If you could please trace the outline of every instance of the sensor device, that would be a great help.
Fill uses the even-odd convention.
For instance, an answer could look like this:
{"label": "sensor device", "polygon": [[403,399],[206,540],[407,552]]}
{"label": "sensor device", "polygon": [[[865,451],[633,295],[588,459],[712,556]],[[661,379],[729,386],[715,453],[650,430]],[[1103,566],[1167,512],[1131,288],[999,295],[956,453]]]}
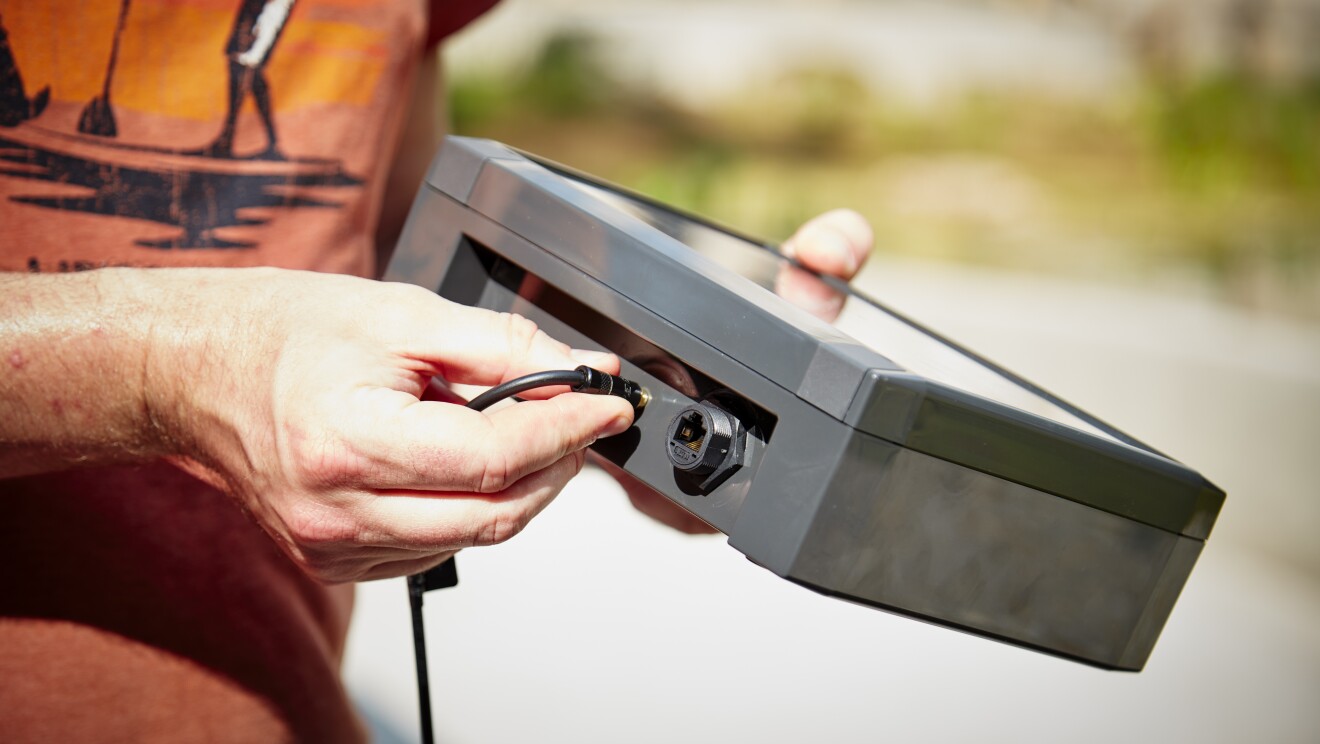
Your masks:
{"label": "sensor device", "polygon": [[385,277],[417,284],[456,302],[524,315],[562,342],[619,354],[623,376],[649,391],[650,399],[629,431],[592,446],[607,458],[727,536],[730,545],[764,568],[815,591],[1105,668],[1141,670],[1217,518],[1225,494],[1199,474],[1084,412],[838,282],[811,276],[841,294],[844,310],[832,325],[791,304],[773,291],[777,282],[807,276],[775,248],[492,141],[450,137],[431,166]]}

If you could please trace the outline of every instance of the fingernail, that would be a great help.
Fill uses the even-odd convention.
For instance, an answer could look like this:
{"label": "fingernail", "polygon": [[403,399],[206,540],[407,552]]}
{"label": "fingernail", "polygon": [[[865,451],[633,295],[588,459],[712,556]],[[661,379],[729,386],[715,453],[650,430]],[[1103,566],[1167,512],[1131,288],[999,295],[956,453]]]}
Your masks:
{"label": "fingernail", "polygon": [[849,278],[858,270],[858,258],[846,237],[836,231],[831,231],[822,236],[823,242],[828,251],[839,257]]}
{"label": "fingernail", "polygon": [[582,364],[598,369],[604,366],[612,366],[614,359],[614,355],[607,352],[579,349],[571,349],[570,354],[575,360]]}

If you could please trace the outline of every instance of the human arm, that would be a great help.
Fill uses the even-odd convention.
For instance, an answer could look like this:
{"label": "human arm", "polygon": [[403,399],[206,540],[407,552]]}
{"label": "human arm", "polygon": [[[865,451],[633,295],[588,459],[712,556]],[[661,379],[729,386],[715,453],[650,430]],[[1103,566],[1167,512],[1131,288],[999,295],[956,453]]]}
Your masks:
{"label": "human arm", "polygon": [[630,425],[631,409],[622,399],[567,393],[483,415],[451,403],[420,400],[431,378],[489,386],[531,371],[583,364],[617,372],[617,360],[600,354],[574,353],[520,318],[455,305],[415,287],[278,269],[172,270],[108,269],[69,275],[0,275],[0,347],[5,371],[0,383],[0,477],[28,474],[75,466],[165,458],[233,496],[300,565],[323,580],[346,581],[409,574],[433,565],[462,547],[500,542],[517,533],[582,466],[584,446]]}

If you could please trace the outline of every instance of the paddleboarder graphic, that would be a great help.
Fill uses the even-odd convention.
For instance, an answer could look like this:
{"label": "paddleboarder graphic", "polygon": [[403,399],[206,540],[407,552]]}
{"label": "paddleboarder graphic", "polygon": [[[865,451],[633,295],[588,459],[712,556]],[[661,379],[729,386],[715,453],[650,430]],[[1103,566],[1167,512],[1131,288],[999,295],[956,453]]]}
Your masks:
{"label": "paddleboarder graphic", "polygon": [[8,34],[4,26],[3,17],[0,17],[0,127],[13,127],[24,121],[37,117],[43,112],[49,101],[50,89],[47,85],[34,96],[29,98],[9,44]]}
{"label": "paddleboarder graphic", "polygon": [[[225,50],[228,61],[228,106],[221,132],[211,144],[193,153],[221,157],[233,156],[233,143],[239,111],[248,95],[252,96],[267,137],[268,147],[258,156],[270,159],[281,159],[273,116],[269,83],[264,71],[273,49],[283,32],[295,0],[242,0]],[[111,104],[111,88],[120,46],[131,4],[131,0],[122,0],[101,93],[84,108],[78,124],[78,132],[108,137],[117,137],[117,127]]]}
{"label": "paddleboarder graphic", "polygon": [[117,137],[117,127],[110,100],[110,91],[121,42],[130,7],[130,0],[122,0],[113,38],[112,45],[101,93],[90,101],[83,110],[78,123],[78,132],[107,137]]}
{"label": "paddleboarder graphic", "polygon": [[252,96],[267,136],[268,147],[259,156],[271,159],[281,159],[272,111],[269,84],[264,71],[272,50],[282,34],[295,0],[242,0],[225,52],[228,57],[228,108],[221,133],[205,151],[209,155],[223,157],[232,155],[232,147],[238,114],[247,95]]}
{"label": "paddleboarder graphic", "polygon": [[[143,75],[140,32],[131,0],[119,0],[112,16],[104,75],[97,78],[100,90],[82,105],[75,125],[64,114],[46,109],[53,95],[48,85],[29,97],[4,26],[0,22],[0,177],[11,176],[17,185],[6,189],[9,203],[117,217],[171,226],[180,231],[164,235],[148,229],[132,241],[139,247],[157,249],[240,249],[260,247],[253,228],[270,223],[278,210],[339,207],[327,188],[358,188],[363,180],[347,171],[339,158],[285,154],[277,130],[275,102],[267,70],[299,0],[236,0],[230,30],[222,47],[210,46],[225,56],[223,115],[203,117],[167,108],[153,109],[154,122],[143,119],[140,94]],[[202,74],[204,50],[188,39],[217,39],[216,26],[184,26],[188,33],[170,40],[175,51],[198,59],[194,80],[205,89],[221,81]],[[251,132],[242,138],[241,150],[235,150],[240,130],[258,122],[264,135],[264,148]],[[178,134],[163,140],[143,131],[164,121]],[[329,102],[356,94],[350,88],[339,88]],[[240,115],[250,98],[256,117]],[[53,191],[33,188],[42,181],[58,185]],[[334,53],[333,47],[311,46],[312,51]],[[71,195],[71,185],[91,191]],[[197,144],[196,133],[211,138]]]}

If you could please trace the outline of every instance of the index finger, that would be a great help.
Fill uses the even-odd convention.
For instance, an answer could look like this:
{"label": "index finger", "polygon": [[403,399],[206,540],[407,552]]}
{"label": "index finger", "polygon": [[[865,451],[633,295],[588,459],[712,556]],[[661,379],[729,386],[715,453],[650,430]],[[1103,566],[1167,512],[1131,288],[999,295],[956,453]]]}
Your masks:
{"label": "index finger", "polygon": [[613,374],[619,371],[619,359],[609,353],[575,349],[549,336],[532,321],[522,316],[461,305],[428,293],[428,297],[418,300],[420,307],[409,315],[405,327],[395,329],[394,336],[402,354],[432,365],[443,378],[451,382],[478,385],[494,385],[525,374],[547,370],[572,369],[582,364]]}

